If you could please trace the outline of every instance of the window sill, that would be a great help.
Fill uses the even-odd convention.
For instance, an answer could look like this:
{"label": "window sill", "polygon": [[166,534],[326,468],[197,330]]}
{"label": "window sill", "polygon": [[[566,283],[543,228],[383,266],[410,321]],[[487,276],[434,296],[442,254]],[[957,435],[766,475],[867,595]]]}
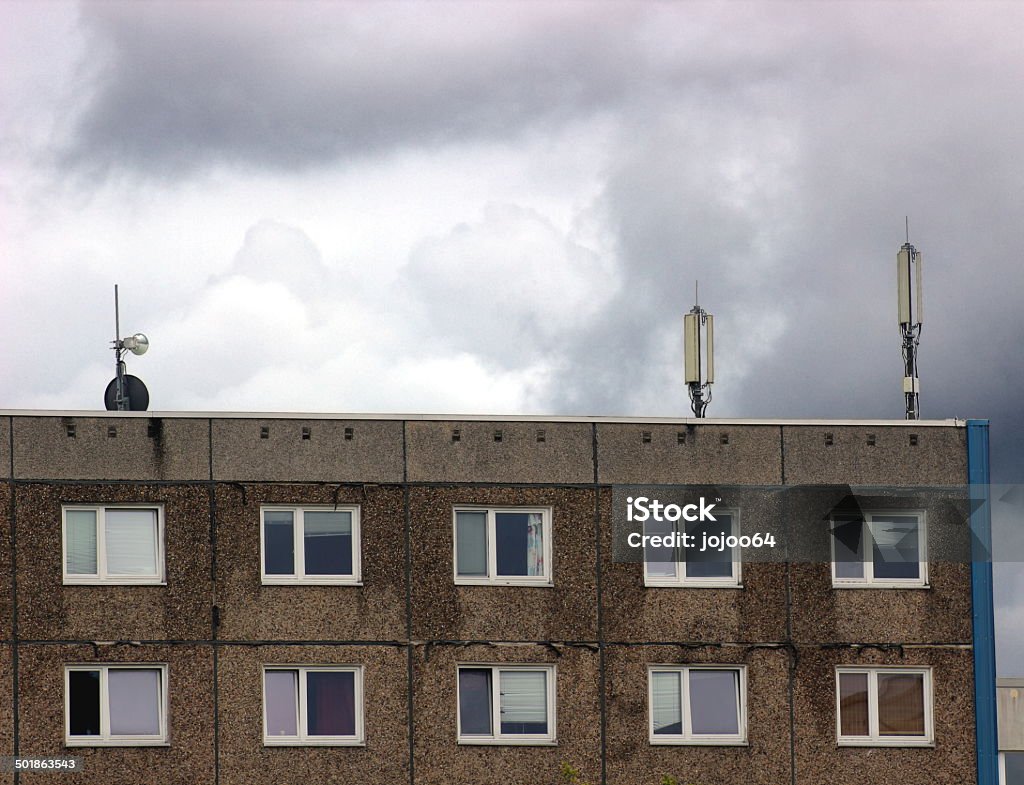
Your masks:
{"label": "window sill", "polygon": [[920,740],[906,739],[892,740],[866,739],[864,740],[841,740],[837,742],[837,747],[884,748],[934,748],[935,744],[934,740]]}
{"label": "window sill", "polygon": [[272,578],[274,579],[263,578],[260,584],[266,586],[323,586],[327,585],[334,586],[355,586],[359,587],[363,586],[363,582],[359,580],[344,578],[335,579],[327,578],[308,579],[304,578]]}
{"label": "window sill", "polygon": [[63,584],[65,586],[167,586],[166,580],[160,579],[153,579],[127,580],[121,577],[114,579],[99,579],[95,578],[87,579],[64,579]]}
{"label": "window sill", "polygon": [[722,746],[745,747],[749,746],[749,742],[745,739],[671,739],[651,737],[649,740],[652,746]]}
{"label": "window sill", "polygon": [[73,740],[65,739],[65,747],[71,748],[76,747],[171,747],[170,741],[165,740],[156,740],[152,741],[142,740],[95,740],[91,739]]}
{"label": "window sill", "polygon": [[743,589],[744,585],[742,582],[738,583],[732,582],[728,583],[724,582],[700,581],[696,581],[677,582],[645,582],[645,588],[670,588],[675,589],[679,588],[684,589],[694,588],[699,589]]}
{"label": "window sill", "polygon": [[831,587],[835,589],[882,589],[889,590],[893,589],[912,590],[930,589],[932,587],[927,583],[908,583],[886,582],[873,582],[869,583],[863,582],[834,582]]}
{"label": "window sill", "polygon": [[458,745],[475,746],[557,746],[557,740],[500,738],[484,738],[480,739],[458,738]]}
{"label": "window sill", "polygon": [[546,587],[550,588],[554,586],[553,581],[549,580],[530,580],[508,579],[501,578],[497,579],[478,579],[456,578],[454,584],[462,586],[495,586]]}
{"label": "window sill", "polygon": [[365,740],[334,739],[316,740],[306,740],[290,739],[286,740],[264,739],[263,743],[264,747],[365,747]]}

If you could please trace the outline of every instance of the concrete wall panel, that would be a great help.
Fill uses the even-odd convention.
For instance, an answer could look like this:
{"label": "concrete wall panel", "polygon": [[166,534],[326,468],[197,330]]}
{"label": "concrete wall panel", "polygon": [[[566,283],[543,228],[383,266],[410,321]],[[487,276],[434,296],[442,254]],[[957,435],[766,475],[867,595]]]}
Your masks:
{"label": "concrete wall panel", "polygon": [[[589,489],[543,488],[413,488],[411,494],[413,597],[413,637],[417,639],[504,640],[597,640],[596,554],[594,524],[594,491]],[[554,586],[525,586],[453,585],[453,508],[460,504],[503,506],[550,506],[553,510]]]}
{"label": "concrete wall panel", "polygon": [[[203,486],[112,485],[49,485],[31,484],[17,487],[18,578],[19,586],[19,638],[37,640],[193,640],[210,638],[212,601],[209,491]],[[166,570],[167,585],[62,585],[62,504],[111,504],[118,503],[156,503],[164,505]]]}
{"label": "concrete wall panel", "polygon": [[0,640],[10,640],[13,636],[12,622],[13,612],[12,579],[12,551],[11,546],[12,524],[10,519],[12,486],[5,482],[0,482]]}
{"label": "concrete wall panel", "polygon": [[[414,668],[415,769],[417,785],[479,785],[483,783],[500,783],[504,785],[561,785],[565,782],[559,773],[561,762],[568,762],[580,769],[588,782],[600,781],[600,732],[599,657],[595,649],[574,647],[555,650],[542,646],[531,644],[487,646],[479,645],[422,647],[416,650]],[[457,703],[457,668],[459,664],[492,663],[542,663],[556,665],[557,746],[489,746],[461,745],[457,743],[456,707]]]}
{"label": "concrete wall panel", "polygon": [[[409,481],[524,483],[593,483],[593,450],[592,427],[589,423],[411,421],[407,423]],[[458,442],[452,435],[458,430]]]}
{"label": "concrete wall panel", "polygon": [[[905,785],[933,785],[937,783],[969,783],[977,780],[974,727],[973,655],[969,649],[892,649],[885,652],[875,648],[828,649],[808,647],[799,649],[799,666],[795,679],[796,763],[798,785],[876,785],[887,781]],[[836,741],[836,666],[890,665],[897,666],[929,666],[933,667],[935,747],[838,747]]]}
{"label": "concrete wall panel", "polygon": [[[961,485],[967,481],[966,429],[954,427],[874,426],[815,426],[783,426],[785,453],[785,471],[787,484],[811,484],[834,483],[878,485]],[[828,434],[832,439],[832,445],[825,444]],[[874,445],[868,443],[874,436]],[[916,437],[916,446],[910,443]]]}
{"label": "concrete wall panel", "polygon": [[[402,421],[266,419],[246,418],[242,419],[217,419],[213,421],[214,477],[219,480],[331,482],[401,482],[403,478]],[[303,439],[303,428],[309,428],[309,439]],[[260,438],[263,427],[267,429],[267,438]],[[351,438],[346,440],[346,429],[351,429]]]}
{"label": "concrete wall panel", "polygon": [[599,479],[601,483],[624,484],[777,484],[781,482],[780,433],[777,426],[630,424],[598,424]]}
{"label": "concrete wall panel", "polygon": [[[20,748],[23,754],[82,756],[85,770],[80,778],[59,772],[40,772],[24,776],[41,785],[61,785],[71,780],[92,785],[178,785],[185,783],[212,785],[214,778],[213,656],[211,647],[161,646],[22,645],[19,650]],[[169,745],[156,747],[65,747],[64,688],[64,665],[90,663],[152,663],[168,665],[169,712],[168,721]]]}
{"label": "concrete wall panel", "polygon": [[[220,723],[221,785],[307,785],[324,782],[355,783],[408,783],[407,655],[404,648],[381,646],[272,646],[246,647],[232,646],[221,649],[218,672]],[[333,747],[265,747],[262,736],[262,667],[268,664],[362,665],[364,672],[364,708],[365,746]]]}
{"label": "concrete wall panel", "polygon": [[[674,646],[623,647],[613,645],[606,648],[607,739],[608,785],[658,784],[664,775],[675,776],[680,783],[700,785],[733,785],[738,782],[756,785],[776,785],[790,781],[790,750],[788,684],[789,653],[784,649],[750,649],[743,647],[720,647],[713,645],[697,648]],[[651,745],[649,741],[649,706],[648,667],[655,664],[734,664],[747,666],[747,706],[748,744],[741,746]]]}
{"label": "concrete wall panel", "polygon": [[[209,477],[209,438],[207,421],[202,419],[127,417],[94,418],[73,416],[59,417],[13,417],[15,476],[20,479],[125,480],[200,480]],[[68,436],[68,426],[74,426],[74,438]]]}
{"label": "concrete wall panel", "polygon": [[[227,640],[396,640],[406,637],[404,530],[404,500],[401,488],[390,486],[343,487],[318,485],[217,485],[218,544],[218,604],[221,609],[220,637]],[[330,505],[335,503],[360,505],[363,586],[296,586],[262,585],[260,570],[260,509],[263,504]]]}
{"label": "concrete wall panel", "polygon": [[[0,756],[9,756],[14,754],[14,734],[13,729],[14,721],[13,692],[13,660],[12,647],[7,644],[0,644]],[[13,774],[0,772],[0,785],[11,785],[14,781]]]}

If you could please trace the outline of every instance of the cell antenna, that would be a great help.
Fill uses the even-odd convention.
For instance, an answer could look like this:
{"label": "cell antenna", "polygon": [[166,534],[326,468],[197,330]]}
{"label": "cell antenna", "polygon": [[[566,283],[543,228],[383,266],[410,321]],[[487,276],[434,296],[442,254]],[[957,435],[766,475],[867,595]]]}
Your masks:
{"label": "cell antenna", "polygon": [[898,318],[902,341],[902,352],[904,363],[903,391],[905,396],[906,420],[920,420],[918,361],[918,348],[922,329],[923,313],[922,282],[922,255],[909,241],[909,221],[907,221],[907,240],[897,253],[897,276]]}
{"label": "cell antenna", "polygon": [[123,357],[125,352],[129,351],[138,356],[145,354],[149,347],[149,340],[142,332],[123,339],[120,336],[118,287],[115,283],[114,289],[115,309],[115,339],[112,343],[112,348],[115,352],[116,361],[115,378],[108,384],[104,394],[105,409],[109,411],[146,411],[149,405],[149,395],[148,390],[142,380],[127,373]]}
{"label": "cell antenna", "polygon": [[689,313],[684,315],[684,372],[692,410],[697,418],[704,418],[707,405],[712,400],[711,386],[714,382],[713,338],[713,316],[699,306],[698,287],[695,282],[695,304]]}

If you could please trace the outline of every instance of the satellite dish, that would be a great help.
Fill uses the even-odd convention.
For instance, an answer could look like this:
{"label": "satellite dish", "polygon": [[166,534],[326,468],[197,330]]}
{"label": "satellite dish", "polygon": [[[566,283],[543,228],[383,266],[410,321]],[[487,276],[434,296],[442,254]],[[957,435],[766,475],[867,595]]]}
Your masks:
{"label": "satellite dish", "polygon": [[[124,391],[129,401],[128,411],[147,411],[149,404],[149,392],[142,380],[133,375],[125,374],[123,377]],[[116,400],[117,384],[116,376],[107,386],[104,395],[105,410],[114,411],[118,409]]]}

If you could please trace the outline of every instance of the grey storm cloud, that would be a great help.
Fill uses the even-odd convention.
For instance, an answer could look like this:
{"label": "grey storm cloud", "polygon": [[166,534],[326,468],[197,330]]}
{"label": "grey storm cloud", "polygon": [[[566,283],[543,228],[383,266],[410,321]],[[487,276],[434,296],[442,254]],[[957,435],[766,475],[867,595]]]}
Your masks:
{"label": "grey storm cloud", "polygon": [[[778,24],[747,6],[731,14],[695,8],[693,13],[619,3],[432,3],[413,9],[407,4],[261,3],[254,5],[223,3],[85,3],[80,16],[91,42],[82,78],[82,109],[74,119],[63,161],[84,168],[126,167],[147,173],[174,176],[216,163],[295,169],[353,157],[477,140],[511,140],[528,131],[616,113],[644,114],[690,92],[711,103],[785,72],[799,56],[789,43],[806,24],[798,18]],[[734,34],[722,35],[716,24],[738,22]]]}

